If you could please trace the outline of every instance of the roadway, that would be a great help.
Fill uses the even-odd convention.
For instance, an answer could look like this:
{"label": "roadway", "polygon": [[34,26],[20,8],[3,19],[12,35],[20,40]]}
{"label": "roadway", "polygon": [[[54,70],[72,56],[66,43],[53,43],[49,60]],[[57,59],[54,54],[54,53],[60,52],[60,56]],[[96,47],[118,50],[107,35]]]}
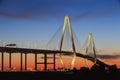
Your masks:
{"label": "roadway", "polygon": [[[12,53],[17,54],[17,53],[28,54],[28,53],[31,54],[60,54],[61,53],[65,55],[68,55],[73,52],[66,51],[52,50],[36,49],[23,48],[19,48],[7,47],[0,47],[0,52],[4,52],[3,53],[5,52],[9,54],[9,53],[14,54]],[[77,58],[78,57],[81,57],[91,61],[93,62],[96,60],[92,57],[87,55],[85,55],[81,53],[76,53]],[[96,64],[97,64],[101,65],[99,66],[109,67],[111,66],[103,62],[98,59],[97,58]]]}

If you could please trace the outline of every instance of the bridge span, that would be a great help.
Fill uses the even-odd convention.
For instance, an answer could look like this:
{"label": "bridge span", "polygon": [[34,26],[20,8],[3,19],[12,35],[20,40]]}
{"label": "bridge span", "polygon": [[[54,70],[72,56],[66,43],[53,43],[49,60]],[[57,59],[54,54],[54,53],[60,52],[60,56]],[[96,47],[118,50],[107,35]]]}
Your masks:
{"label": "bridge span", "polygon": [[[25,70],[27,70],[27,54],[35,54],[35,70],[37,70],[37,64],[44,64],[44,70],[47,70],[47,64],[53,64],[54,68],[55,71],[56,67],[56,63],[55,65],[56,61],[56,54],[71,55],[69,54],[73,52],[65,51],[54,50],[50,50],[36,49],[23,48],[19,48],[5,47],[0,47],[0,51],[2,55],[1,56],[1,68],[3,72],[4,70],[4,53],[8,53],[9,55],[9,66],[10,70],[12,66],[11,63],[11,58],[12,60],[11,54],[15,54],[20,53],[21,55],[20,54],[21,63],[20,61],[21,65],[20,63],[21,71],[23,70],[22,65],[23,65],[22,61],[23,63],[22,59],[23,59],[22,55],[25,54]],[[84,58],[93,62],[95,61],[94,58],[87,55],[85,55],[81,53],[76,53],[76,56],[79,57]],[[42,63],[37,62],[37,54],[43,54],[44,56],[44,62]],[[109,67],[111,66],[103,62],[98,59],[96,61],[96,64],[102,66],[110,68]],[[47,54],[49,54],[53,55],[53,63],[48,63],[47,60]]]}
{"label": "bridge span", "polygon": [[[89,60],[93,62],[95,66],[96,65],[99,65],[105,67],[110,67],[109,65],[99,60],[96,55],[95,45],[91,32],[88,36],[88,38],[86,46],[86,55],[82,54],[83,53],[78,53],[76,52],[76,48],[74,40],[73,33],[71,25],[69,16],[65,16],[64,20],[64,24],[63,25],[61,38],[59,48],[59,50],[49,50],[37,49],[21,48],[5,47],[0,47],[1,57],[1,68],[3,72],[4,68],[4,54],[5,52],[9,54],[9,67],[11,70],[11,58],[12,58],[11,54],[16,53],[14,54],[20,53],[21,55],[20,54],[21,59],[20,57],[21,61],[20,59],[21,67],[21,71],[23,70],[22,67],[23,62],[22,59],[23,59],[22,55],[25,54],[25,71],[27,68],[27,54],[34,54],[35,56],[35,70],[37,70],[37,64],[43,64],[44,66],[44,70],[47,70],[47,64],[53,64],[55,70],[56,64],[55,65],[56,61],[56,54],[59,54],[59,58],[63,68],[65,69],[65,65],[63,60],[62,59],[62,55],[70,55],[70,53],[73,57],[70,65],[71,67],[71,69],[73,69],[76,57],[77,55],[77,57],[81,57],[87,60]],[[66,29],[67,31],[67,27],[68,29],[70,42],[71,44],[72,52],[67,51],[63,51],[64,40]],[[44,62],[40,63],[42,62],[37,62],[37,54],[43,54],[44,56]],[[48,57],[46,56],[49,54],[53,55],[53,61],[52,63],[48,63],[47,61]],[[89,49],[92,49],[93,52],[91,53],[95,56],[94,57],[88,56],[89,52]],[[11,46],[10,44],[7,46]],[[14,45],[16,44],[12,44],[12,46]]]}

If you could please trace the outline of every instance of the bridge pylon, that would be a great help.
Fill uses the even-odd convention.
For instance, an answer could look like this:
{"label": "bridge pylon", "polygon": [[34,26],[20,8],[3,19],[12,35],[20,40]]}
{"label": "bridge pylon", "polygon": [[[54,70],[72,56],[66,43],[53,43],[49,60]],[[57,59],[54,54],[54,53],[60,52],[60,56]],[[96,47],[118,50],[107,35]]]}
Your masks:
{"label": "bridge pylon", "polygon": [[[86,52],[85,50],[86,55],[89,55],[90,54],[93,55],[94,60],[94,64],[96,64],[97,60],[96,53],[94,40],[92,36],[92,33],[89,33],[88,36],[86,47]],[[85,58],[87,67],[89,67],[90,68],[88,64],[87,59],[86,60]],[[91,52],[90,51],[91,48]],[[89,52],[90,52],[90,53],[89,53]]]}
{"label": "bridge pylon", "polygon": [[[61,40],[60,47],[60,51],[62,51],[63,44],[64,38],[66,27],[70,28],[69,29],[70,38],[72,46],[72,49],[73,51],[71,55],[73,56],[70,66],[71,71],[74,67],[75,60],[76,58],[76,51],[74,42],[72,28],[70,23],[70,19],[69,16],[65,16],[64,21],[62,32]],[[63,69],[65,69],[65,65],[62,58],[62,54],[60,54],[60,59]]]}

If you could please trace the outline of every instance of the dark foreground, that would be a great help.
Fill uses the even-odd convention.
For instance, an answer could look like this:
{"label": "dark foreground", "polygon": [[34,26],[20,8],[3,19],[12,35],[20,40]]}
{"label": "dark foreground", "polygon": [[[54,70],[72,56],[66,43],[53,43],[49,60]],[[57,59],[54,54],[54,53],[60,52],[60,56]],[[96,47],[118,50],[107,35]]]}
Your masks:
{"label": "dark foreground", "polygon": [[105,70],[101,68],[93,68],[89,70],[89,69],[84,67],[79,70],[73,69],[75,70],[64,72],[57,72],[59,71],[51,72],[50,71],[48,72],[49,71],[43,72],[1,72],[0,75],[0,80],[120,80],[120,70],[116,68],[112,68],[108,70]]}

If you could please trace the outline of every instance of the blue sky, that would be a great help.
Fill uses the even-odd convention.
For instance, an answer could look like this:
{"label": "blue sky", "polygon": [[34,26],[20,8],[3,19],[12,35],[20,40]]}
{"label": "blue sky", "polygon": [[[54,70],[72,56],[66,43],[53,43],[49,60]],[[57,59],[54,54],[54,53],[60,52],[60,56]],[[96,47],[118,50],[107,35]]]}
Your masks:
{"label": "blue sky", "polygon": [[120,30],[120,0],[0,0],[0,40],[4,42],[5,43],[15,43],[24,46],[29,44],[29,46],[34,46],[34,44],[38,46],[44,46],[51,38],[57,30],[57,29],[63,25],[64,17],[67,14],[70,18],[72,27],[79,41],[82,45],[84,44],[87,38],[88,32],[92,32],[96,45],[97,49],[105,51],[105,50],[110,51],[119,51],[120,45],[120,36],[119,38]]}

